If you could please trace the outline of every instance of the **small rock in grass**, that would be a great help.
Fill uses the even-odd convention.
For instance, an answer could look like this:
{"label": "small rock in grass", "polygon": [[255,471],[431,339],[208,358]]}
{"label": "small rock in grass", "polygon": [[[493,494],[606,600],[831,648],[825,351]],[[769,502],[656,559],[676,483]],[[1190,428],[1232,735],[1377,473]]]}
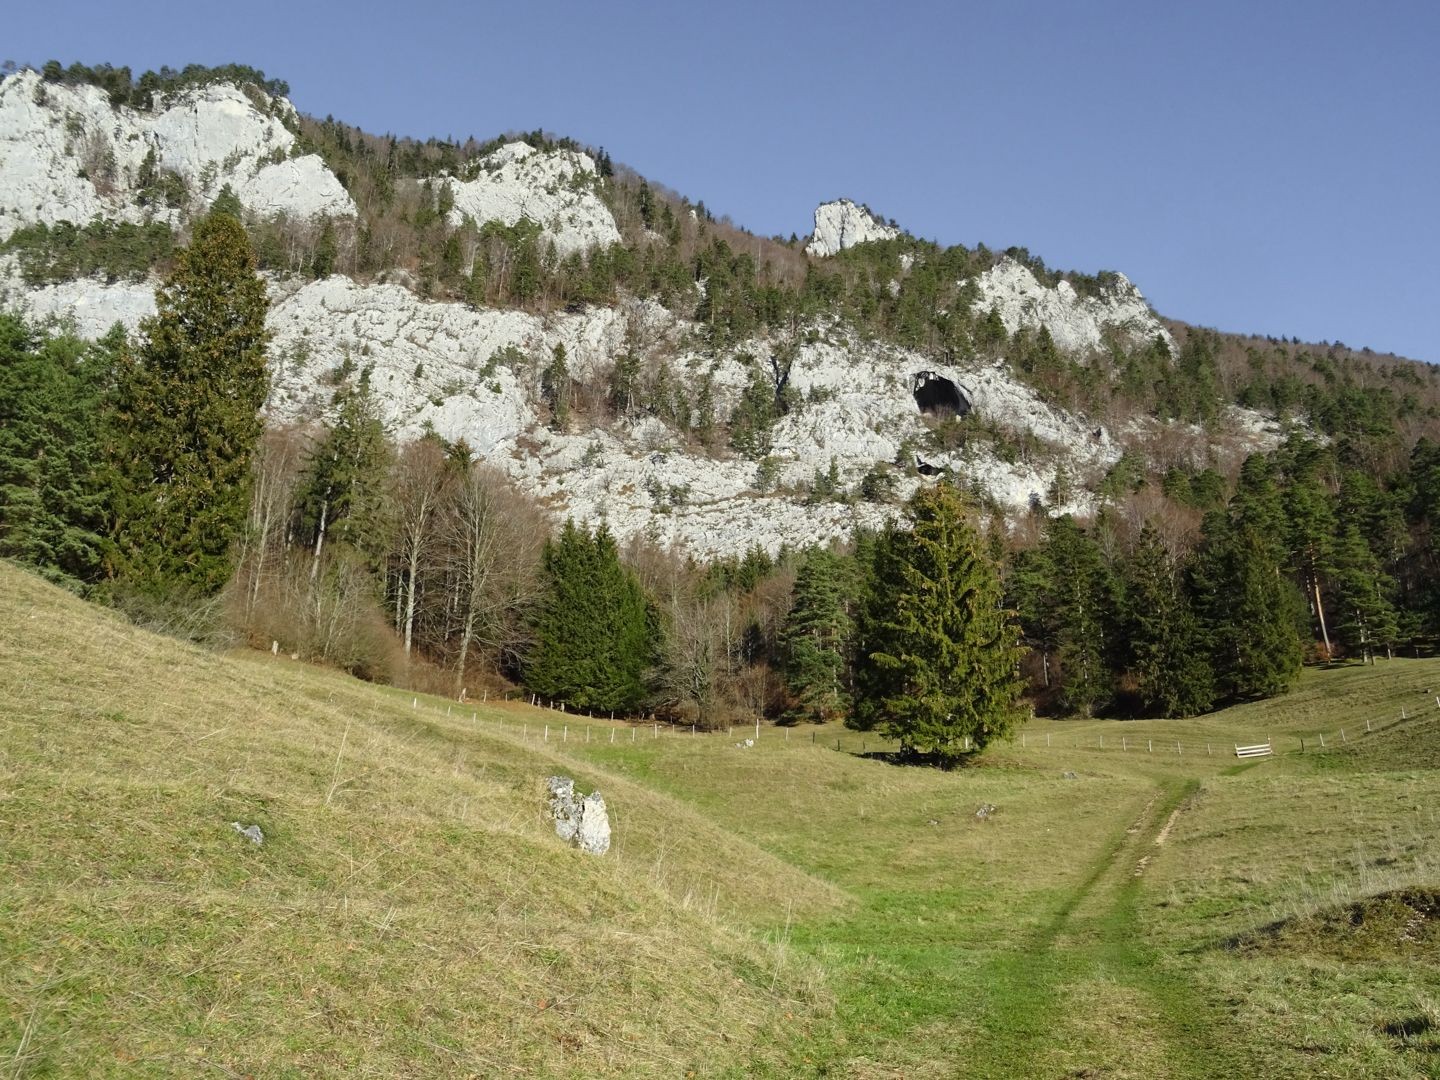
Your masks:
{"label": "small rock in grass", "polygon": [[927,821],[928,826],[937,826],[940,824],[938,820],[932,818]]}
{"label": "small rock in grass", "polygon": [[246,826],[237,821],[232,821],[230,826],[257,846],[264,844],[264,835],[260,827],[254,824]]}
{"label": "small rock in grass", "polygon": [[573,780],[567,777],[551,776],[548,781],[550,796],[550,811],[555,823],[556,833],[562,839],[591,854],[603,855],[610,848],[611,832],[607,809],[603,797],[598,791],[582,798],[575,795]]}
{"label": "small rock in grass", "polygon": [[1062,774],[1062,778],[1066,780],[1078,780],[1078,775],[1073,771],[1066,771]]}
{"label": "small rock in grass", "polygon": [[976,819],[986,820],[996,812],[997,808],[993,805],[988,803],[980,805],[975,814]]}

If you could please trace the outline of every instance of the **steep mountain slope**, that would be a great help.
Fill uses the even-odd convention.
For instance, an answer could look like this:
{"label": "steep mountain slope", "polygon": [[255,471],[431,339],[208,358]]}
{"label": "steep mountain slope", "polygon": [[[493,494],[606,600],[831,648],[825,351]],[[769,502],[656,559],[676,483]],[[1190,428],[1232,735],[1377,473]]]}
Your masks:
{"label": "steep mountain slope", "polygon": [[[825,540],[886,519],[892,501],[943,470],[1001,509],[1021,512],[1036,503],[1083,512],[1095,506],[1095,490],[1126,449],[1172,432],[1187,465],[1231,467],[1245,452],[1275,444],[1263,417],[1231,409],[1215,413],[1202,441],[1189,426],[1147,418],[1084,415],[1039,395],[1027,349],[1051,364],[1086,365],[1092,357],[1154,348],[1174,357],[1174,338],[1122,274],[1072,281],[1016,256],[973,257],[951,269],[947,253],[915,241],[847,199],[820,206],[806,256],[774,245],[732,258],[704,209],[671,204],[571,144],[512,140],[461,153],[450,147],[401,171],[393,138],[379,193],[366,189],[363,213],[340,180],[355,188],[357,169],[310,152],[327,132],[352,149],[370,137],[300,119],[289,102],[252,85],[211,82],[160,93],[148,111],[113,103],[102,88],[24,71],[0,81],[0,238],[28,226],[98,221],[153,222],[180,229],[228,184],[285,268],[271,273],[274,388],[267,410],[274,421],[305,422],[322,417],[337,385],[367,383],[392,434],[407,439],[427,430],[467,442],[557,511],[709,556]],[[958,345],[927,332],[877,333],[835,300],[807,300],[790,317],[741,320],[739,333],[720,331],[716,314],[734,304],[731,281],[715,281],[705,243],[731,261],[725,273],[759,274],[757,305],[792,264],[883,276],[875,285],[901,305],[898,318],[955,323]],[[152,281],[37,275],[19,250],[0,260],[4,298],[36,317],[70,319],[81,335],[97,336],[117,321],[132,330],[153,310]],[[446,269],[471,294],[532,295],[509,278],[583,275],[599,264],[664,284],[599,291],[599,301],[565,304],[529,299],[504,308],[444,295],[433,279]],[[326,277],[337,256],[363,247],[372,263],[394,222],[443,221],[424,235],[444,252],[422,250],[419,276],[406,265]],[[576,415],[557,423],[544,375],[562,345]],[[642,405],[615,388],[624,363],[650,394]],[[695,250],[691,280],[675,280],[677,246]],[[736,438],[758,406],[763,414],[755,438]],[[853,258],[862,247],[880,253],[873,267]],[[484,262],[485,245],[500,245],[498,261]],[[941,294],[917,283],[940,276]]]}

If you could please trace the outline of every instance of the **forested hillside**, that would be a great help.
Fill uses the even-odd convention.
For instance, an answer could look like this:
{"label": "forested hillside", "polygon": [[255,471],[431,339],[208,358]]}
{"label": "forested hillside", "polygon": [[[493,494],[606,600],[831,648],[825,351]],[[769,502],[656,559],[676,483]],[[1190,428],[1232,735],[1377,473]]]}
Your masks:
{"label": "forested hillside", "polygon": [[[0,322],[0,552],[173,631],[246,640],[381,680],[470,695],[513,684],[573,707],[723,726],[741,717],[886,725],[913,750],[949,754],[1005,735],[1016,687],[986,667],[1022,641],[1025,689],[1038,709],[1072,713],[1188,715],[1288,688],[1305,661],[1372,660],[1430,647],[1440,626],[1432,522],[1440,510],[1440,382],[1433,367],[1342,345],[1250,338],[1158,319],[1122,274],[1057,272],[1023,248],[940,247],[844,205],[877,239],[807,251],[802,236],[759,238],[591,149],[542,132],[463,142],[378,136],[294,112],[282,84],[244,67],[146,73],[53,64],[0,81],[0,119],[84,220],[27,220],[25,206],[8,207],[3,254],[15,310]],[[955,587],[1011,614],[966,645],[972,611],[927,662],[991,680],[1000,709],[953,723],[948,707],[906,712],[900,699],[962,700],[977,684],[896,687],[891,657],[919,655],[906,635],[953,617],[909,535],[933,524],[969,577]],[[249,142],[179,145],[168,117],[241,109]],[[294,202],[277,169],[320,170],[338,186],[325,203]],[[134,128],[134,145],[112,146],[98,120],[113,115]]]}

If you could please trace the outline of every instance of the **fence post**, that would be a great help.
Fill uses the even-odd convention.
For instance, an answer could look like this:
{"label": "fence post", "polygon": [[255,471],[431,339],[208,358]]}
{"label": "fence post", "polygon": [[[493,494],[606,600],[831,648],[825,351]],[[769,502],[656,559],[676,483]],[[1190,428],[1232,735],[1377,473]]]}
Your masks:
{"label": "fence post", "polygon": [[654,723],[654,730],[653,737],[658,739],[658,723]]}
{"label": "fence post", "polygon": [[1342,739],[1342,743],[1348,743],[1348,739],[1343,728],[1340,728],[1340,734]]}
{"label": "fence post", "polygon": [[1153,740],[1147,740],[1147,752],[1153,753]]}
{"label": "fence post", "polygon": [[1025,735],[1023,731],[1021,734],[1021,739],[1022,749],[1025,748]]}
{"label": "fence post", "polygon": [[548,742],[548,723],[544,727],[544,736],[543,741]]}
{"label": "fence post", "polygon": [[418,708],[418,697],[412,697],[412,709]]}
{"label": "fence post", "polygon": [[1046,745],[1048,749],[1051,744],[1050,739],[1050,735],[1048,732],[1046,735]]}
{"label": "fence post", "polygon": [[1181,744],[1177,739],[1177,756],[1182,756],[1183,752]]}
{"label": "fence post", "polygon": [[758,716],[755,723],[755,740],[757,745],[760,737],[760,721]]}
{"label": "fence post", "polygon": [[1207,756],[1212,756],[1211,746],[1207,741],[1206,746]]}
{"label": "fence post", "polygon": [[1128,752],[1128,742],[1127,737],[1122,735],[1122,752]]}
{"label": "fence post", "polygon": [[1104,748],[1103,738],[1103,734],[1099,734],[1099,748],[1102,749]]}
{"label": "fence post", "polygon": [[1323,749],[1325,745],[1323,734],[1322,732],[1319,736],[1319,740],[1320,746]]}
{"label": "fence post", "polygon": [[615,729],[612,727],[610,730],[610,743],[613,744],[615,740]]}
{"label": "fence post", "polygon": [[562,743],[568,742],[568,725],[564,725],[562,729]]}

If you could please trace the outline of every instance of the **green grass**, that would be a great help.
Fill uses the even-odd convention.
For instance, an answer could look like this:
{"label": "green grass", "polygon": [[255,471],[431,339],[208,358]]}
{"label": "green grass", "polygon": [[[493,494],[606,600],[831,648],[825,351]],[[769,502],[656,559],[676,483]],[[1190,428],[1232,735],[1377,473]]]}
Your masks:
{"label": "green grass", "polygon": [[[149,636],[3,565],[0,572],[0,1076],[241,1075],[1123,1076],[1437,1076],[1440,1021],[1435,929],[1416,915],[1440,885],[1436,751],[1440,662],[1408,660],[1307,673],[1296,694],[1182,722],[1032,721],[1024,738],[953,772],[895,766],[871,757],[884,743],[834,728],[764,729],[757,747],[735,747],[745,735],[662,733],[505,703],[465,706],[366,685],[266,655],[217,655]],[[615,815],[615,849],[598,861],[562,847],[543,818],[543,777],[561,770],[604,792]],[[1230,747],[1271,736],[1280,757],[1237,763]],[[231,820],[260,823],[270,839],[256,849],[228,828]],[[1347,741],[1316,753],[1310,736],[1344,729]]]}

